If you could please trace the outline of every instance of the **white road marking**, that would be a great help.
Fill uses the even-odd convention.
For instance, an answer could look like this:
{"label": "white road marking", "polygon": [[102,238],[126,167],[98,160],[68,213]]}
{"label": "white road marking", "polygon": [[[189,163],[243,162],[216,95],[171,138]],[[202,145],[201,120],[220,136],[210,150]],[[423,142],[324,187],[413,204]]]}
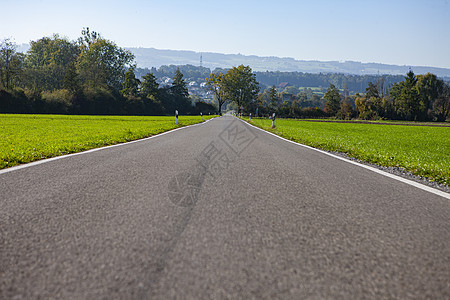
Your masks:
{"label": "white road marking", "polygon": [[257,129],[283,140],[306,148],[320,152],[327,155],[338,159],[352,164],[369,170],[374,172],[385,176],[402,182],[423,190],[437,195],[445,198],[450,200],[450,194],[428,186],[405,178],[395,175],[373,167],[356,162],[333,154],[319,149],[286,139],[273,133],[260,128],[241,120],[244,123]]}
{"label": "white road marking", "polygon": [[207,120],[207,121],[186,126],[174,129],[161,133],[145,138],[132,141],[123,143],[116,144],[108,146],[97,148],[75,153],[59,156],[54,157],[36,161],[0,170],[0,175],[22,169],[42,164],[57,160],[66,158],[79,155],[90,153],[111,148],[130,144],[144,141],[171,133],[179,130],[204,124],[211,120],[216,118],[212,118]]}

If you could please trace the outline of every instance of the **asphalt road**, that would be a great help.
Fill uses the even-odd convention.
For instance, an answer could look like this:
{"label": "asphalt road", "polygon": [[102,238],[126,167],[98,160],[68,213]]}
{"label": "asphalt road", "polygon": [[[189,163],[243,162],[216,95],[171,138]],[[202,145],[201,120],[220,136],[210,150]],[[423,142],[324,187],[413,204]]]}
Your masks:
{"label": "asphalt road", "polygon": [[450,299],[450,200],[313,150],[284,141],[247,125],[232,117],[224,117],[147,140],[56,160],[0,174],[0,299],[159,299],[178,298],[193,299],[252,298],[313,299],[407,298]]}

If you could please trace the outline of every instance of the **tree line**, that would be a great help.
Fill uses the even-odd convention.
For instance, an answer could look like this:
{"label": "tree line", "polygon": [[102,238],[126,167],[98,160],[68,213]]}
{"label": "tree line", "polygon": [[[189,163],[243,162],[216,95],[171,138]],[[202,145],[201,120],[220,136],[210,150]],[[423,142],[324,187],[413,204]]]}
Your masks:
{"label": "tree line", "polygon": [[[444,121],[448,118],[450,109],[450,89],[448,83],[432,74],[416,75],[411,71],[401,81],[395,76],[363,76],[336,74],[309,74],[297,72],[253,72],[249,66],[242,65],[228,69],[216,69],[212,72],[207,68],[191,66],[163,66],[149,70],[136,68],[133,54],[86,27],[75,42],[56,35],[31,42],[31,48],[25,53],[17,53],[15,44],[8,40],[0,42],[0,113],[48,113],[157,115],[172,114],[176,109],[182,114],[189,114],[221,112],[223,107],[241,112],[268,115],[274,112],[279,116],[299,118],[335,117],[345,119],[390,119],[424,121]],[[214,97],[217,106],[197,100],[189,95],[184,73],[191,79],[203,80]],[[330,84],[323,97],[310,88],[299,89],[294,83],[313,86],[318,84]],[[369,78],[375,79],[367,83],[364,93],[350,94],[353,88],[352,79],[357,86]],[[174,75],[171,85],[159,86],[156,78]],[[281,92],[273,82],[292,81]],[[258,78],[267,83],[272,82],[272,87],[259,82]],[[261,87],[266,87],[261,93]]]}
{"label": "tree line", "polygon": [[364,92],[365,87],[367,87],[369,82],[378,82],[382,81],[382,83],[386,89],[390,87],[394,84],[403,80],[403,76],[399,75],[358,75],[335,73],[314,73],[292,72],[280,72],[268,71],[264,72],[257,72],[257,80],[262,84],[268,87],[279,84],[283,82],[288,82],[291,86],[302,87],[321,87],[326,89],[331,84],[342,90],[348,90],[349,94],[354,94],[358,92]]}
{"label": "tree line", "polygon": [[79,114],[111,114],[154,115],[172,114],[176,108],[181,114],[214,113],[216,109],[213,105],[199,101],[193,102],[189,97],[186,82],[181,71],[177,68],[171,86],[160,87],[156,81],[156,77],[150,73],[143,76],[142,81],[135,77],[134,55],[86,27],[79,38],[74,42],[56,35],[31,42],[27,53],[16,52],[17,46],[7,38],[0,43],[0,113],[56,113]]}
{"label": "tree line", "polygon": [[364,93],[351,95],[346,90],[342,92],[332,83],[321,100],[323,106],[317,106],[314,111],[312,107],[306,108],[311,103],[306,96],[305,89],[297,94],[287,94],[278,92],[275,86],[267,89],[258,97],[258,106],[262,107],[261,111],[266,113],[275,112],[280,116],[296,118],[311,117],[333,117],[341,119],[353,119],[374,120],[383,119],[417,121],[432,121],[445,122],[450,113],[450,87],[448,83],[430,73],[416,76],[411,69],[400,82],[394,83],[390,89],[386,89],[382,82],[375,83],[369,82]]}
{"label": "tree line", "polygon": [[[385,90],[389,89],[396,83],[400,82],[404,79],[404,75],[358,75],[335,73],[315,73],[268,71],[265,72],[255,71],[256,79],[262,90],[269,88],[274,85],[277,86],[282,83],[289,83],[289,86],[299,88],[310,87],[317,87],[326,90],[330,83],[342,90],[347,90],[350,94],[363,93],[369,82],[377,83],[381,86],[384,86]],[[163,65],[158,68],[136,68],[136,75],[140,77],[151,71],[157,78],[168,77],[173,77],[177,68],[179,68],[187,79],[191,81],[203,82],[205,77],[209,76],[210,73],[226,73],[228,69],[217,68],[213,70],[204,67],[189,65],[183,65],[179,66],[173,65]]]}

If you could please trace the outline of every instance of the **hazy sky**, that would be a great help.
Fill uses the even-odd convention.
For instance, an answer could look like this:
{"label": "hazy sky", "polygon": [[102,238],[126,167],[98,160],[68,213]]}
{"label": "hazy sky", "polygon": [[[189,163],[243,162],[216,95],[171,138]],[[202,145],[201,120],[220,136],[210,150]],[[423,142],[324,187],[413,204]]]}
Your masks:
{"label": "hazy sky", "polygon": [[327,60],[372,62],[414,66],[430,66],[450,68],[450,0],[334,0],[289,1],[285,0],[204,0],[183,1],[179,0],[127,0],[86,1],[82,0],[0,0],[0,39],[11,38],[18,44],[24,43],[57,33],[73,40],[80,36],[83,27],[88,27],[122,47],[151,47],[159,49],[190,50],[200,52],[239,53],[247,55],[290,57],[303,60]]}

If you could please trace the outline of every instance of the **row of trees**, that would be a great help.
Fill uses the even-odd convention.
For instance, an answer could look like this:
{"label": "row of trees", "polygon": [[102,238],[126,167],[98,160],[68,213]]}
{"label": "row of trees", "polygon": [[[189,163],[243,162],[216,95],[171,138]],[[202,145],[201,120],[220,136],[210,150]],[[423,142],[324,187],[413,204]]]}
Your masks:
{"label": "row of trees", "polygon": [[[354,94],[358,92],[363,93],[369,82],[377,83],[382,88],[384,87],[386,90],[394,84],[400,82],[405,78],[401,75],[359,75],[332,73],[321,73],[315,74],[314,73],[269,71],[263,72],[254,72],[256,79],[262,90],[269,88],[274,85],[277,86],[284,82],[289,84],[288,88],[293,89],[290,93],[295,94],[299,94],[298,89],[295,93],[295,88],[314,87],[326,90],[330,83],[342,90],[347,90],[349,94]],[[173,65],[163,65],[158,68],[136,68],[136,73],[137,77],[141,77],[151,71],[157,78],[168,77],[172,78],[177,68],[181,70],[185,78],[191,81],[203,82],[205,77],[208,77],[211,72],[218,74],[221,72],[225,74],[228,69],[215,68],[214,70],[204,67],[189,65],[183,65],[179,66]]]}
{"label": "row of trees", "polygon": [[144,77],[142,82],[135,77],[134,55],[130,52],[119,47],[115,43],[104,38],[99,34],[86,28],[82,32],[82,36],[76,41],[70,41],[57,35],[50,37],[45,37],[31,43],[31,47],[27,53],[16,52],[16,45],[9,40],[4,40],[0,45],[0,112],[25,113],[63,113],[86,114],[172,114],[176,108],[183,114],[198,113],[201,109],[204,113],[215,111],[214,107],[205,103],[192,103],[182,73],[178,69],[175,75],[173,84],[169,87],[159,87],[153,74],[148,74]]}
{"label": "row of trees", "polygon": [[[385,119],[419,121],[437,121],[444,122],[450,115],[450,86],[441,79],[437,78],[434,74],[414,75],[413,71],[409,71],[403,81],[394,84],[391,89],[385,90],[384,86],[379,83],[375,84],[369,82],[364,94],[349,95],[342,92],[332,83],[322,98],[323,105],[318,107],[315,111],[305,107],[300,95],[292,95],[288,98],[284,97],[282,93],[278,93],[275,86],[267,89],[258,98],[263,110],[275,112],[282,116],[289,117],[334,117],[344,119],[358,118],[368,120]],[[322,113],[317,111],[321,106]]]}
{"label": "row of trees", "polygon": [[404,81],[394,84],[387,95],[380,94],[378,86],[370,83],[366,90],[365,96],[357,95],[355,99],[355,105],[361,119],[380,119],[378,118],[418,121],[437,121],[444,122],[450,114],[450,87],[447,83],[430,73],[417,76],[410,70],[405,77]]}
{"label": "row of trees", "polygon": [[363,93],[369,82],[377,83],[382,88],[388,89],[390,87],[394,84],[403,80],[403,75],[358,75],[334,73],[314,73],[316,74],[299,72],[281,72],[267,71],[265,72],[256,72],[256,78],[261,85],[269,87],[284,82],[288,82],[291,86],[300,87],[322,87],[326,89],[330,83],[342,90],[348,90],[349,94],[354,94],[358,92]]}
{"label": "row of trees", "polygon": [[[169,86],[159,87],[154,73],[141,74],[144,69],[136,69],[133,56],[130,52],[119,47],[113,42],[103,38],[97,33],[86,28],[82,32],[82,36],[76,41],[70,41],[57,35],[40,39],[31,43],[31,49],[26,54],[16,52],[16,46],[7,39],[0,43],[0,112],[102,114],[172,114],[175,109],[184,114],[214,112],[215,108],[211,105],[197,100],[193,101],[189,95],[186,83],[180,68],[170,66],[153,70],[163,74],[174,72],[173,83]],[[394,119],[423,121],[427,120],[446,121],[450,110],[450,90],[449,85],[431,73],[416,76],[411,70],[403,80],[393,83],[391,89],[387,88],[385,77],[377,77],[376,83],[369,82],[364,94],[350,95],[349,90],[344,84],[343,93],[332,83],[322,98],[310,89],[300,90],[294,86],[285,88],[282,94],[273,86],[260,93],[260,85],[257,80],[257,74],[248,66],[241,65],[227,70],[218,69],[208,74],[209,69],[185,65],[183,70],[193,77],[209,75],[206,79],[207,87],[214,95],[217,103],[217,109],[220,113],[225,103],[239,111],[254,112],[258,111],[260,115],[266,115],[276,112],[281,116],[292,117],[336,117],[346,119],[358,117],[362,119]],[[263,75],[272,79],[281,74],[266,71]],[[292,76],[301,77],[305,74],[293,72]],[[317,74],[323,79],[324,74]]]}

